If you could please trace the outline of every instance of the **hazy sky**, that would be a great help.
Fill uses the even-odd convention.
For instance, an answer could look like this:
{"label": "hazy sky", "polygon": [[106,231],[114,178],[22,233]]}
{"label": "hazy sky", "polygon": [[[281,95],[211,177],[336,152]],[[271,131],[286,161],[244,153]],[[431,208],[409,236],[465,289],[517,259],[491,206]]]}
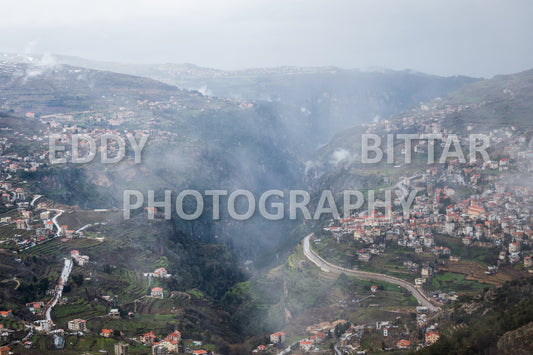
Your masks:
{"label": "hazy sky", "polygon": [[364,0],[222,0],[129,0],[125,1],[99,0],[86,1],[60,0],[52,1],[0,0],[0,52],[67,54],[92,59],[137,63],[184,62],[225,69],[288,65],[314,66],[333,65],[348,68],[371,68],[412,69],[434,74],[447,75],[461,74],[486,77],[533,68],[533,0]]}

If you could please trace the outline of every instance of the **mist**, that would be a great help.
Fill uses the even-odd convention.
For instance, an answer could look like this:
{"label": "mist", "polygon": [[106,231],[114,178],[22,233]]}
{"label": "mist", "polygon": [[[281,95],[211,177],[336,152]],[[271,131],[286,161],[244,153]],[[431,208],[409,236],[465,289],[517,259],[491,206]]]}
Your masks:
{"label": "mist", "polygon": [[0,40],[0,49],[5,52],[65,54],[93,59],[130,63],[191,63],[212,68],[235,69],[291,65],[306,66],[337,66],[345,68],[369,68],[408,69],[440,75],[466,75],[476,77],[487,77],[528,69],[533,52],[532,27],[529,15],[533,12],[533,3],[526,1],[438,1],[424,2],[408,0],[361,1],[255,1],[251,3],[243,0],[217,1],[124,1],[110,3],[101,0],[79,5],[64,0],[51,3],[28,1],[4,2],[0,7],[0,29],[4,35]]}

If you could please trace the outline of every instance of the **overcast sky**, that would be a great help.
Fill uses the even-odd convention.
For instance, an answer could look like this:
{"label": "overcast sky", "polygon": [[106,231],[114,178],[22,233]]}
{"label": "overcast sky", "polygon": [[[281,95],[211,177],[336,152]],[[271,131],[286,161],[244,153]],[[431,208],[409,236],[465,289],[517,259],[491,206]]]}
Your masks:
{"label": "overcast sky", "polygon": [[311,66],[333,65],[345,68],[370,68],[411,69],[433,74],[446,75],[460,74],[486,77],[533,68],[533,1],[525,0],[318,0],[129,0],[125,1],[99,0],[86,1],[60,0],[52,1],[0,0],[0,52],[66,54],[92,59],[136,63],[188,63],[224,69],[288,65]]}

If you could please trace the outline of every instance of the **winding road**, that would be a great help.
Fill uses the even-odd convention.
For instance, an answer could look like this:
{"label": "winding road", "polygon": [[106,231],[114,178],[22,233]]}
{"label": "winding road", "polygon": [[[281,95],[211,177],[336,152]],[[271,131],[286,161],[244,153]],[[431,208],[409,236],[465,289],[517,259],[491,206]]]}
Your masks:
{"label": "winding road", "polygon": [[30,204],[33,207],[35,203],[38,199],[42,197],[42,195],[34,195],[34,196]]}
{"label": "winding road", "polygon": [[58,231],[57,230],[56,236],[59,236],[61,232],[61,228],[57,220],[65,211],[64,210],[56,209],[48,209],[46,210],[57,212],[57,213],[52,219],[52,220]]}
{"label": "winding road", "polygon": [[440,307],[435,306],[427,296],[423,292],[414,285],[404,280],[383,274],[375,273],[344,268],[330,263],[319,256],[310,246],[310,239],[313,234],[308,234],[303,240],[303,251],[305,256],[312,262],[324,271],[339,274],[345,273],[345,274],[356,277],[363,280],[374,280],[387,282],[398,285],[409,291],[417,300],[422,305],[427,307],[431,311],[435,312],[440,310]]}

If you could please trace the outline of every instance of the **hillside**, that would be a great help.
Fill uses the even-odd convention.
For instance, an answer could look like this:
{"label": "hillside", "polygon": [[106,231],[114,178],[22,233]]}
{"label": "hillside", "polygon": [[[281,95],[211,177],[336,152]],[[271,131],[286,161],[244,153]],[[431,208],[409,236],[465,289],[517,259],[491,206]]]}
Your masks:
{"label": "hillside", "polygon": [[[51,166],[49,170],[31,173],[24,178],[39,181],[39,185],[33,185],[34,192],[57,198],[59,202],[77,204],[86,208],[120,207],[125,187],[135,188],[144,192],[170,190],[176,193],[184,188],[209,189],[230,189],[243,188],[255,191],[289,186],[298,180],[302,166],[287,145],[288,135],[270,106],[232,100],[211,98],[145,78],[53,64],[36,64],[4,62],[1,67],[0,86],[0,107],[11,115],[28,116],[47,128],[46,134],[60,132],[55,126],[67,127],[69,134],[101,135],[104,129],[113,132],[142,132],[151,136],[144,152],[144,166],[132,164],[126,160],[112,166],[104,166],[98,163],[98,157],[92,164]],[[213,231],[214,225],[207,219],[179,225],[187,231],[194,230],[198,237],[210,240],[218,233],[225,241],[231,234],[237,252],[251,256],[264,247],[275,248],[276,236],[287,230],[285,225],[277,224],[269,234],[273,239],[265,238],[253,222],[243,226],[220,225]],[[28,129],[24,135],[32,137],[33,133]]]}
{"label": "hillside", "polygon": [[[316,153],[315,159],[307,168],[307,182],[315,203],[323,190],[332,190],[342,213],[342,190],[356,189],[366,197],[371,190],[380,201],[386,200],[385,191],[392,192],[391,219],[387,219],[387,206],[377,205],[377,216],[368,211],[368,199],[346,219],[323,218],[314,229],[316,242],[313,248],[324,260],[342,267],[394,276],[412,283],[422,280],[418,287],[440,304],[443,310],[420,321],[416,326],[417,334],[410,334],[411,349],[425,345],[424,334],[433,331],[446,335],[436,345],[424,349],[421,353],[504,353],[514,341],[523,354],[531,347],[526,338],[530,328],[527,301],[517,302],[527,291],[530,278],[523,281],[509,281],[527,276],[531,266],[528,262],[531,255],[531,158],[530,94],[533,90],[530,71],[467,85],[444,98],[421,104],[417,107],[379,122],[365,125],[337,134],[331,142]],[[300,260],[298,249],[288,261],[288,267],[274,269],[265,277],[253,278],[246,287],[240,286],[229,294],[247,301],[234,313],[247,312],[271,321],[277,314],[279,327],[296,331],[300,319],[318,319],[328,302],[314,296],[321,291],[322,277],[312,273],[320,271],[307,260]],[[387,135],[436,133],[445,137],[435,143],[435,162],[428,163],[428,147],[415,139],[411,145],[412,162],[406,163],[403,140],[398,139],[394,144],[394,163],[388,163],[386,154],[380,162],[366,164],[361,161],[361,137],[363,133],[375,134],[385,141]],[[487,152],[492,161],[485,161],[478,156],[475,162],[468,161],[468,133],[487,134],[490,144]],[[391,343],[377,328],[351,344],[371,353],[378,353]],[[466,158],[464,162],[451,158],[440,163],[439,158],[444,150],[444,140],[456,133]],[[277,280],[283,279],[284,293],[263,299],[256,296],[276,287],[266,286]],[[405,215],[395,191],[416,195]],[[412,304],[403,315],[398,315],[407,326],[418,316]],[[338,291],[333,283],[326,286],[329,298]],[[314,277],[315,283],[304,292],[299,287],[306,287],[306,280]],[[387,320],[389,315],[375,311],[374,319]],[[354,324],[361,322],[361,315],[345,317]],[[466,314],[471,300],[476,306],[471,316]],[[473,205],[484,210],[480,215],[468,208]],[[326,320],[333,321],[341,316],[333,313]],[[292,268],[299,270],[295,275],[284,271]],[[513,252],[514,245],[519,245],[520,253]],[[291,298],[291,294],[300,292],[300,298]],[[285,320],[281,315],[281,304],[285,310]],[[496,272],[487,271],[492,264]]]}
{"label": "hillside", "polygon": [[508,354],[529,354],[533,348],[531,337],[531,324],[533,317],[531,294],[532,288],[532,278],[527,278],[506,283],[499,288],[484,291],[474,298],[464,299],[453,308],[446,316],[450,321],[445,321],[450,330],[447,335],[443,337],[434,345],[424,349],[417,353],[426,354],[460,353],[471,354],[489,353]]}
{"label": "hillside", "polygon": [[[316,168],[322,172],[327,172],[336,167],[348,167],[352,162],[356,166],[360,166],[361,158],[361,137],[363,133],[375,133],[385,138],[385,134],[412,133],[431,133],[430,128],[431,124],[437,124],[449,131],[464,136],[468,133],[479,133],[486,134],[494,129],[513,127],[521,132],[526,132],[532,128],[531,113],[533,109],[531,105],[531,93],[533,89],[533,69],[518,74],[497,76],[491,79],[468,84],[444,97],[421,103],[416,107],[399,114],[392,115],[379,124],[364,124],[339,133],[326,145],[317,150],[313,159],[308,162],[308,167]],[[424,126],[406,125],[401,122],[424,122]],[[396,148],[396,161],[401,162],[401,155]],[[401,143],[395,143],[399,148]]]}
{"label": "hillside", "polygon": [[[374,72],[330,67],[296,67],[254,68],[236,71],[228,71],[200,67],[190,64],[128,64],[92,61],[81,58],[64,56],[48,57],[56,62],[81,67],[147,77],[186,89],[199,91],[206,95],[248,101],[254,100],[268,102],[283,128],[290,138],[286,144],[299,156],[306,159],[320,146],[327,143],[336,133],[362,123],[368,123],[402,111],[421,102],[444,96],[466,84],[479,80],[462,76],[450,77],[440,77],[416,72],[387,70]],[[42,56],[20,56],[4,55],[4,60],[23,61],[37,63],[44,61]]]}

